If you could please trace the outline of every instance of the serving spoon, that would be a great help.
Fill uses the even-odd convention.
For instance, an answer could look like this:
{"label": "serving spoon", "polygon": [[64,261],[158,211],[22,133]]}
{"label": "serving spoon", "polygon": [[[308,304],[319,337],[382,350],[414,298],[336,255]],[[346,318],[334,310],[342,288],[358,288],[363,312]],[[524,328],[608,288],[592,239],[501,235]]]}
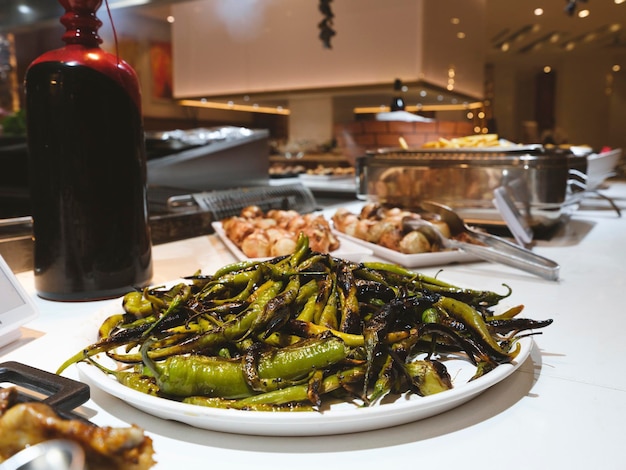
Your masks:
{"label": "serving spoon", "polygon": [[407,221],[417,230],[422,232],[425,236],[436,239],[444,248],[455,248],[474,255],[482,259],[507,265],[533,274],[548,280],[558,281],[560,266],[555,262],[539,255],[527,249],[496,236],[476,230],[466,224],[460,216],[450,208],[444,205],[424,200],[420,205],[422,209],[439,215],[448,226],[452,237],[463,234],[480,243],[471,243],[445,237],[435,225],[422,219]]}

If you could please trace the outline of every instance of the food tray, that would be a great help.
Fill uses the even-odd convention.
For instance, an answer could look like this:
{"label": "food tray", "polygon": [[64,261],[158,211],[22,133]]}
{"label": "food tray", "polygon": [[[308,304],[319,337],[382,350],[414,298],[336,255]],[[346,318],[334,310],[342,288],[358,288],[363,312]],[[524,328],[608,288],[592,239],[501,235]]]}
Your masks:
{"label": "food tray", "polygon": [[[331,252],[332,256],[348,260],[354,262],[360,262],[367,256],[372,255],[372,250],[358,243],[343,238],[339,240],[341,244],[338,249]],[[254,260],[263,261],[270,258],[248,258],[226,235],[221,222],[213,222],[212,226],[216,234],[237,260],[242,261],[253,259]]]}
{"label": "food tray", "polygon": [[507,187],[514,197],[516,205],[530,227],[551,226],[567,217],[576,210],[586,188],[585,176],[587,168],[587,158],[563,151],[547,152],[542,146],[512,146],[506,147],[459,149],[405,150],[401,149],[379,149],[357,159],[357,196],[361,199],[411,209],[422,200],[432,200],[452,207],[468,222],[474,225],[504,225],[504,221],[493,202],[495,188]]}
{"label": "food tray", "polygon": [[338,231],[333,230],[337,237],[341,239],[342,243],[346,242],[350,242],[364,247],[371,251],[375,256],[407,268],[414,268],[469,262],[481,260],[475,256],[456,249],[433,252],[410,254],[403,253],[387,248],[383,246],[353,237]]}

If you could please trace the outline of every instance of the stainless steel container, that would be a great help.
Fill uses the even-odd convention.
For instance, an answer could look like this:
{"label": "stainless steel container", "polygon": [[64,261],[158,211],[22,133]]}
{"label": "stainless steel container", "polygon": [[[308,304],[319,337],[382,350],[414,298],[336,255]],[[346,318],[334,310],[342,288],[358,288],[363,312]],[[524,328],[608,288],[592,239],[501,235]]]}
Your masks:
{"label": "stainless steel container", "polygon": [[[202,129],[184,132],[187,138],[181,139],[179,133],[171,132],[174,137],[163,138],[157,145],[153,137],[150,146],[157,146],[160,154],[167,153],[156,158],[149,158],[147,165],[148,185],[180,188],[190,190],[201,191],[233,188],[237,187],[267,185],[269,181],[269,132],[264,129],[255,130],[243,128],[226,127],[222,128]],[[167,154],[168,145],[172,154]]]}
{"label": "stainless steel container", "polygon": [[468,222],[478,225],[503,225],[504,221],[493,202],[495,188],[505,187],[529,226],[533,228],[553,225],[569,215],[576,209],[585,189],[586,158],[576,156],[569,152],[548,153],[542,146],[515,146],[468,149],[433,149],[425,150],[381,149],[370,152],[356,160],[358,195],[360,199],[406,208],[416,208],[419,201],[428,200],[446,204],[454,209]]}

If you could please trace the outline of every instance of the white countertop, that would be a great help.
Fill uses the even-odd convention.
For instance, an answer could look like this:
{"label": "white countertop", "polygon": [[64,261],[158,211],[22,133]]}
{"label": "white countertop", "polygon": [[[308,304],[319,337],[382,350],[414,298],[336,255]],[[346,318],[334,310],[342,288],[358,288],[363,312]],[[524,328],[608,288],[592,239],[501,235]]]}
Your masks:
{"label": "white countertop", "polygon": [[[524,316],[536,319],[554,318],[554,323],[534,338],[535,345],[528,360],[514,374],[466,404],[445,413],[413,423],[381,430],[334,436],[310,437],[261,437],[207,431],[153,417],[92,386],[91,399],[81,409],[93,423],[104,426],[123,426],[132,422],[142,427],[154,441],[158,469],[198,469],[216,465],[225,468],[338,468],[381,469],[401,465],[405,468],[529,469],[584,468],[620,469],[626,466],[622,447],[626,428],[626,376],[622,360],[626,354],[623,329],[626,286],[626,217],[620,218],[604,199],[589,196],[572,218],[552,240],[539,242],[535,251],[561,264],[561,280],[553,283],[504,266],[484,262],[446,266],[439,277],[458,285],[500,291],[503,282],[513,287],[510,304],[525,304]],[[0,350],[0,362],[17,361],[52,372],[66,359],[86,345],[77,332],[85,321],[116,301],[80,303],[55,303],[35,297],[31,272],[18,274],[18,278],[34,297],[41,316],[27,325],[20,340]],[[195,272],[199,267],[208,273],[234,259],[215,236],[204,236],[153,247],[156,284]],[[622,210],[626,210],[626,182],[611,182],[603,194],[612,198]],[[78,379],[75,366],[63,374]],[[440,267],[419,269],[428,274],[436,274]]]}

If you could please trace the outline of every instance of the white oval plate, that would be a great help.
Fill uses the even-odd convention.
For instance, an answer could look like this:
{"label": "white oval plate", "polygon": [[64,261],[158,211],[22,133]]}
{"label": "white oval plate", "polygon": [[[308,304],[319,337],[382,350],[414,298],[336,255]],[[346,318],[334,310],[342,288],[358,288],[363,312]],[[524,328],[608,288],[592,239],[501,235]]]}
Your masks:
{"label": "white oval plate", "polygon": [[[529,357],[534,342],[530,336],[520,340],[521,349],[515,361],[510,364],[504,364],[474,381],[468,382],[475,372],[474,366],[462,359],[446,360],[445,364],[452,379],[454,388],[434,395],[423,397],[413,394],[401,397],[391,403],[375,404],[369,407],[361,407],[353,403],[334,404],[322,412],[308,411],[286,412],[247,411],[212,408],[186,404],[145,394],[120,384],[115,378],[86,363],[77,363],[81,378],[104,391],[153,416],[185,423],[195,427],[209,430],[251,435],[282,436],[307,436],[343,434],[385,428],[420,420],[446,411],[461,405],[509,376]],[[87,341],[92,342],[95,335],[94,322],[90,321],[85,324],[90,328],[86,335]],[[99,312],[95,321],[100,322],[115,311]],[[98,359],[104,366],[113,366],[113,361],[100,355]]]}

